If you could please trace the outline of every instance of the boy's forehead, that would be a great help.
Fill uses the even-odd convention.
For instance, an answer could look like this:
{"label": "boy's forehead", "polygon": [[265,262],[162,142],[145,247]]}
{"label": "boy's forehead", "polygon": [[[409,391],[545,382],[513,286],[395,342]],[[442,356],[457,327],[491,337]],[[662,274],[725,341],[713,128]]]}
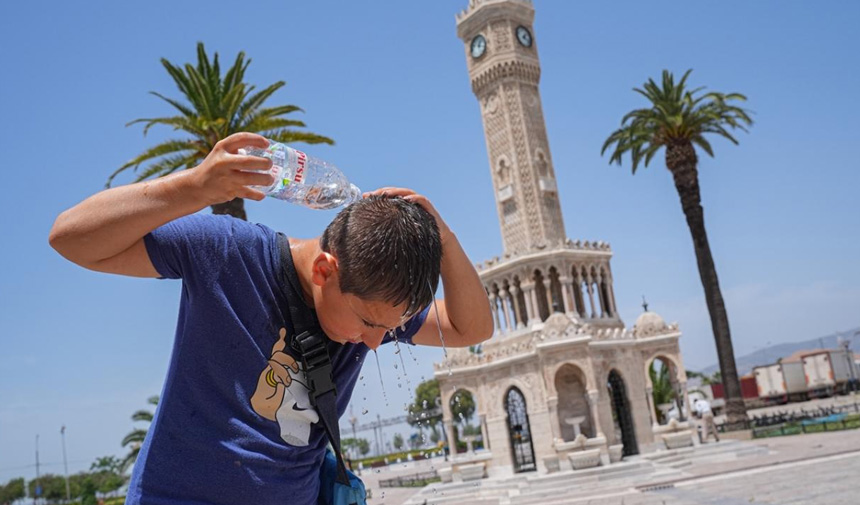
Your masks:
{"label": "boy's forehead", "polygon": [[409,316],[404,316],[409,304],[405,303],[395,306],[389,302],[377,300],[365,300],[351,294],[346,296],[348,303],[354,312],[368,322],[380,326],[391,328],[401,325],[409,319]]}

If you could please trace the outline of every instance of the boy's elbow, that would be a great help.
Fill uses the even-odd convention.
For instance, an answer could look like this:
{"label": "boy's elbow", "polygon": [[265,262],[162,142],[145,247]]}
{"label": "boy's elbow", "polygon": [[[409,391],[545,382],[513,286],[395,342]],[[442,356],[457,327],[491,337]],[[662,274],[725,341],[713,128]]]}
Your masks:
{"label": "boy's elbow", "polygon": [[48,240],[50,246],[59,253],[62,254],[62,249],[63,239],[65,234],[61,225],[62,214],[55,221],[49,233]]}
{"label": "boy's elbow", "polygon": [[490,339],[494,335],[495,329],[491,316],[482,326],[478,343],[483,342]]}
{"label": "boy's elbow", "polygon": [[476,345],[488,340],[493,336],[495,329],[491,313],[488,309],[485,315],[470,333],[470,341],[469,345]]}
{"label": "boy's elbow", "polygon": [[73,243],[75,237],[73,231],[66,223],[64,211],[55,221],[49,233],[48,240],[50,246],[63,257],[68,260],[79,265],[84,266],[83,261],[75,251]]}

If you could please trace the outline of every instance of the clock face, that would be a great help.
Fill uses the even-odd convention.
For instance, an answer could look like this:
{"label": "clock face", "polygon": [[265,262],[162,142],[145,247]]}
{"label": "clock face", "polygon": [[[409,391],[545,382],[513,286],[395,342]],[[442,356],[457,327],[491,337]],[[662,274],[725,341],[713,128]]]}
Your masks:
{"label": "clock face", "polygon": [[471,43],[470,50],[471,56],[476,59],[481,57],[484,53],[486,49],[486,40],[482,35],[478,35],[473,38]]}
{"label": "clock face", "polygon": [[519,26],[516,30],[516,37],[520,44],[525,47],[531,47],[532,43],[532,36],[530,32],[527,28],[523,26]]}

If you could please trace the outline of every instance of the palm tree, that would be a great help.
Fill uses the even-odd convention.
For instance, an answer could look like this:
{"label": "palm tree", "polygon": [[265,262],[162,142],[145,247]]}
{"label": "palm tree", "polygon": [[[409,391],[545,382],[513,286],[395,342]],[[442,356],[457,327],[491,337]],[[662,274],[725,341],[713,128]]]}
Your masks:
{"label": "palm tree", "polygon": [[611,134],[603,145],[602,154],[613,144],[615,148],[609,161],[620,165],[624,154],[630,152],[633,174],[641,161],[647,167],[653,156],[665,146],[665,165],[672,175],[692,237],[700,275],[710,316],[726,394],[726,411],[729,422],[745,421],[746,417],[734,356],[727,314],[706,232],[698,179],[696,146],[713,158],[713,150],[705,135],[715,134],[737,144],[729,129],[747,131],[745,127],[752,124],[748,111],[729,102],[746,101],[746,96],[736,93],[701,92],[705,88],[685,89],[686,80],[692,70],[688,70],[676,85],[672,74],[664,69],[661,87],[651,79],[642,88],[633,89],[651,102],[651,107],[633,110],[622,118],[622,126]]}
{"label": "palm tree", "polygon": [[[656,359],[649,366],[649,375],[652,385],[652,390],[653,402],[655,407],[661,405],[672,403],[675,401],[676,396],[669,373],[670,369],[665,363],[661,363],[660,368],[655,367]],[[663,424],[663,412],[655,408],[658,419],[658,423]]]}
{"label": "palm tree", "polygon": [[[121,463],[122,474],[136,461],[142,444],[145,439],[147,432],[147,428],[136,428],[124,437],[121,445],[124,447],[131,446],[130,452],[126,456]],[[139,410],[132,415],[132,420],[136,422],[141,421],[151,423],[153,419],[153,413],[147,410]],[[149,398],[147,402],[153,406],[157,406],[160,397],[156,395]]]}
{"label": "palm tree", "polygon": [[[306,126],[304,122],[285,117],[302,109],[294,105],[263,107],[264,102],[286,83],[281,80],[255,93],[255,86],[244,83],[244,73],[251,61],[245,58],[244,52],[239,52],[233,65],[222,78],[217,51],[211,63],[202,42],[197,44],[197,66],[187,63],[181,68],[162,57],[161,62],[187,100],[187,104],[155,92],[150,93],[167,102],[180,113],[176,116],[137,119],[127,124],[145,123],[144,136],[153,125],[165,125],[189,134],[191,138],[172,138],[146,150],[117,169],[107,180],[108,188],[117,175],[131,167],[135,172],[141,164],[152,161],[137,177],[134,182],[169,174],[183,167],[187,169],[197,166],[208,154],[218,141],[236,132],[252,132],[259,133],[273,140],[286,143],[333,144],[333,139],[310,132],[295,130]],[[237,198],[231,201],[213,205],[212,209],[214,214],[227,214],[245,220],[244,200]]]}

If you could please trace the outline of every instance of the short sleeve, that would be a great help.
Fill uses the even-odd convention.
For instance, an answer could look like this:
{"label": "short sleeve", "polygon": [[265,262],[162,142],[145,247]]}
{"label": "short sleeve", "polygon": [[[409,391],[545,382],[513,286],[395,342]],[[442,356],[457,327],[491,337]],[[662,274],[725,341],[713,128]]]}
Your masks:
{"label": "short sleeve", "polygon": [[387,334],[383,340],[383,344],[391,342],[395,340],[412,345],[415,345],[412,340],[414,336],[420,329],[423,325],[429,313],[430,308],[429,306],[412,317],[403,325],[395,330],[395,337],[393,338]]}
{"label": "short sleeve", "polygon": [[254,224],[225,215],[195,214],[174,220],[152,231],[144,237],[146,249],[153,266],[162,278],[179,279],[214,277],[233,263],[248,257],[251,251],[268,252],[264,244],[273,232],[262,226]]}

